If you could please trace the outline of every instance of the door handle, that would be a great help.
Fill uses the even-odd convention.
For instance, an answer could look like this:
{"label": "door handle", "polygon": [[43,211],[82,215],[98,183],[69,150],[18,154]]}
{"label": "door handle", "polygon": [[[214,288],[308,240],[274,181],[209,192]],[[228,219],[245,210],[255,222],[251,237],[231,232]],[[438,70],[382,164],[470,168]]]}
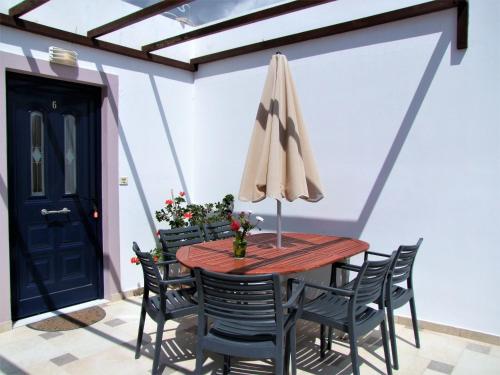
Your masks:
{"label": "door handle", "polygon": [[65,207],[63,209],[59,210],[54,210],[50,211],[46,209],[42,209],[41,211],[41,215],[43,216],[55,214],[68,214],[72,211],[71,210]]}

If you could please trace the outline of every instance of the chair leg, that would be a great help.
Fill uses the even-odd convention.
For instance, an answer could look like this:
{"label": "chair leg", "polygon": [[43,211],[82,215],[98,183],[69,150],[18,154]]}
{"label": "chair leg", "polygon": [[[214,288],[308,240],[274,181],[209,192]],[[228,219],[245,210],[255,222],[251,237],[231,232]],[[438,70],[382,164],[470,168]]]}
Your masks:
{"label": "chair leg", "polygon": [[332,350],[333,333],[333,329],[330,325],[328,328],[328,341],[327,348],[328,350]]}
{"label": "chair leg", "polygon": [[284,373],[285,375],[289,375],[290,360],[291,352],[292,354],[291,332],[293,328],[294,327],[290,328],[286,334],[285,339],[285,344],[284,365]]}
{"label": "chair leg", "polygon": [[231,357],[228,355],[224,355],[223,373],[223,375],[225,375],[229,374],[231,367]]}
{"label": "chair leg", "polygon": [[393,365],[394,369],[398,370],[399,368],[398,357],[397,348],[396,337],[395,328],[394,317],[394,313],[393,309],[391,305],[388,305],[387,308],[388,323],[389,329],[390,338],[392,353],[392,357]]}
{"label": "chair leg", "polygon": [[159,369],[159,362],[161,351],[162,338],[165,321],[164,321],[161,317],[157,323],[156,339],[155,346],[153,363],[152,374],[153,375],[157,374]]}
{"label": "chair leg", "polygon": [[196,352],[196,358],[195,373],[196,375],[200,375],[202,374],[202,370],[204,359],[204,353],[202,349],[200,342],[199,344],[200,339],[198,336],[198,340]]}
{"label": "chair leg", "polygon": [[359,360],[357,348],[357,339],[354,333],[352,331],[347,334],[349,334],[350,348],[350,352],[352,365],[353,375],[360,375],[359,366]]}
{"label": "chair leg", "polygon": [[284,373],[284,354],[282,350],[278,350],[275,357],[275,375],[283,375]]}
{"label": "chair leg", "polygon": [[146,312],[144,305],[143,305],[141,309],[139,325],[137,342],[136,346],[135,359],[138,359],[140,356],[140,349],[142,342],[144,327]]}
{"label": "chair leg", "polygon": [[285,346],[285,362],[284,366],[285,374],[290,374],[290,363],[291,365],[291,375],[296,375],[296,327],[294,324],[289,330],[287,334]]}
{"label": "chair leg", "polygon": [[389,346],[389,342],[387,334],[387,329],[385,319],[380,325],[380,327],[382,335],[383,344],[385,359],[387,371],[387,375],[392,375],[392,370],[390,354]]}
{"label": "chair leg", "polygon": [[409,301],[410,303],[410,308],[411,312],[413,329],[414,333],[415,340],[415,344],[417,348],[420,348],[420,344],[418,328],[418,322],[416,312],[415,300],[413,296]]}
{"label": "chair leg", "polygon": [[320,357],[322,360],[325,356],[325,350],[326,352],[325,345],[325,325],[321,324],[320,327]]}

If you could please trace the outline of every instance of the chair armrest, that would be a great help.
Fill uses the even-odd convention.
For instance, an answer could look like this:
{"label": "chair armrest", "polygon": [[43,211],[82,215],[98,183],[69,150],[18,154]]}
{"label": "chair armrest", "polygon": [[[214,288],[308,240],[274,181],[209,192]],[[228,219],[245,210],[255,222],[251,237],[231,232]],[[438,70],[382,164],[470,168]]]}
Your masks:
{"label": "chair armrest", "polygon": [[195,278],[193,277],[182,277],[180,278],[179,278],[163,280],[160,281],[160,285],[169,286],[167,285],[175,284],[195,283]]}
{"label": "chair armrest", "polygon": [[383,257],[387,257],[387,258],[391,257],[391,254],[388,254],[376,252],[370,251],[366,251],[365,254],[368,255],[373,255]]}
{"label": "chair armrest", "polygon": [[340,288],[333,287],[307,282],[306,284],[305,282],[305,287],[315,288],[320,289],[331,292],[334,294],[346,297],[351,297],[355,294],[353,290]]}
{"label": "chair armrest", "polygon": [[334,263],[333,266],[334,268],[338,268],[356,272],[359,272],[361,269],[361,267],[356,265],[341,263]]}
{"label": "chair armrest", "polygon": [[296,309],[299,307],[300,303],[297,306],[297,300],[302,297],[304,292],[305,287],[305,283],[306,282],[297,280],[298,285],[299,284],[298,288],[294,291],[288,300],[283,306],[283,308],[292,308]]}

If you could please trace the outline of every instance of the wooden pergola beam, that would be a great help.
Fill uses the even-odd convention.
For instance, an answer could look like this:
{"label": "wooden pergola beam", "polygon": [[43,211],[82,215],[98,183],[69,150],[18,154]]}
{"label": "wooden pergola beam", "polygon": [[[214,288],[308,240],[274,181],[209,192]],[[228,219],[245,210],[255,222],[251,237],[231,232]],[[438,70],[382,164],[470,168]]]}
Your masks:
{"label": "wooden pergola beam", "polygon": [[[199,64],[211,62],[227,58],[260,51],[300,42],[375,26],[454,8],[457,8],[457,37],[456,46],[459,50],[468,48],[468,21],[469,7],[468,0],[435,0],[424,3],[346,22],[341,23],[256,43],[211,54],[194,58],[189,63],[153,54],[135,49],[61,30],[0,13],[0,25],[11,27],[20,30],[93,48],[155,63],[190,71],[196,71]],[[28,2],[40,5],[48,0],[23,1],[19,6]]]}
{"label": "wooden pergola beam", "polygon": [[457,0],[457,49],[466,49],[468,46],[468,27],[469,11],[469,7],[468,0]]}
{"label": "wooden pergola beam", "polygon": [[160,2],[118,19],[88,31],[86,35],[90,38],[96,38],[128,26],[172,9],[181,5],[191,2],[193,0],[164,0]]}
{"label": "wooden pergola beam", "polygon": [[89,38],[81,35],[65,31],[13,17],[0,13],[0,25],[11,27],[19,30],[36,34],[89,47],[138,59],[190,71],[195,71],[195,67],[188,63],[173,59],[168,58],[161,56],[147,53],[131,48],[112,43]]}
{"label": "wooden pergola beam", "polygon": [[50,0],[25,0],[14,6],[9,9],[9,15],[13,17],[19,17],[44,4],[48,2]]}
{"label": "wooden pergola beam", "polygon": [[203,63],[207,63],[241,55],[273,48],[278,48],[282,46],[314,39],[343,33],[416,17],[453,8],[457,8],[457,49],[467,49],[468,18],[468,0],[435,0],[424,3],[378,14],[324,27],[251,44],[219,52],[198,57],[191,59],[190,63],[196,66]]}
{"label": "wooden pergola beam", "polygon": [[216,23],[181,34],[142,46],[142,50],[146,52],[150,52],[171,46],[180,43],[206,36],[230,29],[285,14],[336,0],[297,0],[291,2],[258,11],[240,16]]}

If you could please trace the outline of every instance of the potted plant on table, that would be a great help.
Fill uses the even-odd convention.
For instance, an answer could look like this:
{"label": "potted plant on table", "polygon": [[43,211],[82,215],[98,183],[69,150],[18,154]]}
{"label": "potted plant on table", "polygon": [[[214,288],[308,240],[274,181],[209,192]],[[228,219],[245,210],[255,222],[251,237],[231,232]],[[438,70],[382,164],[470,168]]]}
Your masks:
{"label": "potted plant on table", "polygon": [[257,216],[255,218],[256,221],[253,225],[250,219],[252,212],[250,211],[246,212],[242,211],[238,216],[230,216],[229,218],[231,222],[231,229],[235,234],[235,238],[233,242],[233,253],[235,258],[239,259],[244,258],[246,254],[247,244],[246,237],[251,229],[256,228],[256,227],[260,230],[262,229],[258,227],[260,223],[264,221],[263,217]]}

